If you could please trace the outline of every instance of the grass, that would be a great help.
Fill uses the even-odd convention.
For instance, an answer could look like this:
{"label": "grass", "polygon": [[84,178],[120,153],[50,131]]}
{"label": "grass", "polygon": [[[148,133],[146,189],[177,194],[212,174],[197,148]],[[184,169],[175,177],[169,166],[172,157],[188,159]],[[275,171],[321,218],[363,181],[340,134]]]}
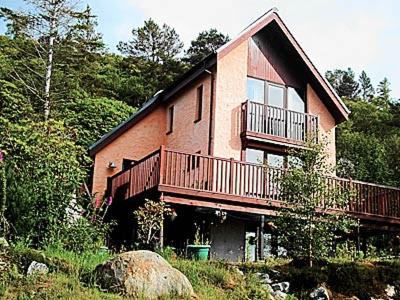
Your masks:
{"label": "grass", "polygon": [[[0,275],[0,299],[14,299],[18,300],[41,299],[122,299],[120,296],[102,291],[96,285],[91,271],[99,264],[111,258],[108,253],[95,253],[87,252],[80,254],[54,247],[48,247],[41,251],[28,248],[21,244],[13,246],[8,256],[8,260],[14,264],[6,273]],[[249,299],[269,299],[268,292],[260,283],[254,274],[249,274],[244,277],[240,275],[234,267],[220,262],[204,262],[179,259],[169,257],[169,262],[176,268],[186,275],[192,284],[198,299],[239,299],[244,300]],[[44,263],[49,266],[50,274],[39,276],[25,276],[28,265],[34,260]],[[5,255],[0,253],[0,258],[4,259]],[[176,298],[167,299],[164,300],[171,300]]]}
{"label": "grass", "polygon": [[[335,299],[343,299],[347,297],[356,296],[360,299],[370,299],[370,297],[383,297],[386,286],[400,281],[400,260],[374,260],[352,261],[341,259],[337,259],[321,263],[313,268],[305,267],[296,267],[288,260],[269,260],[261,263],[235,264],[213,261],[194,261],[177,258],[173,255],[163,253],[167,260],[176,268],[186,275],[192,284],[198,299],[236,299],[240,300],[255,299],[269,299],[268,291],[262,286],[255,274],[257,272],[267,272],[275,279],[279,281],[289,281],[291,285],[290,289],[292,293],[300,299],[307,298],[311,290],[323,283],[331,290]],[[87,252],[80,254],[54,247],[48,247],[42,251],[33,250],[22,245],[14,245],[8,253],[0,251],[0,260],[12,261],[12,266],[5,271],[0,271],[0,299],[14,299],[18,300],[43,299],[122,299],[119,295],[103,292],[95,283],[95,279],[91,275],[94,268],[99,264],[113,257],[106,253],[95,253]],[[26,269],[32,260],[45,263],[50,267],[50,273],[42,276],[26,276]],[[238,273],[237,266],[245,270],[245,277]],[[279,273],[271,272],[276,269]]]}
{"label": "grass", "polygon": [[[70,251],[49,247],[41,251],[28,248],[21,244],[17,244],[7,253],[1,251],[0,256],[1,260],[7,260],[11,265],[7,271],[0,274],[0,299],[14,299],[18,300],[39,299],[123,299],[119,296],[101,291],[94,283],[94,278],[89,275],[96,265],[111,257],[107,253],[89,253],[77,254]],[[49,266],[50,271],[47,275],[33,276],[25,276],[28,265],[34,260],[44,263]]]}
{"label": "grass", "polygon": [[218,300],[229,299],[269,299],[269,292],[262,286],[257,278],[254,274],[250,273],[243,277],[236,271],[234,267],[222,262],[198,261],[185,260],[181,259],[172,259],[170,261],[172,265],[186,275],[193,286],[195,293],[201,299],[214,299]]}

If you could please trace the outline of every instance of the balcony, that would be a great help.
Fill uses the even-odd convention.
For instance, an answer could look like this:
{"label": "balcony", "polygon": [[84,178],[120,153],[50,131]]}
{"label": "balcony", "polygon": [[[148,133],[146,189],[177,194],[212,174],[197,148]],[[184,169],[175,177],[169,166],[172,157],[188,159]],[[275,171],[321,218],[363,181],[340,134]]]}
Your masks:
{"label": "balcony", "polygon": [[278,107],[271,106],[260,103],[249,101],[247,101],[242,104],[242,137],[247,139],[266,140],[276,143],[280,143],[292,145],[302,145],[308,138],[312,138],[316,143],[318,136],[318,117],[310,114],[298,112]]}
{"label": "balcony", "polygon": [[[127,170],[120,172],[109,179],[109,194],[118,200],[133,200],[140,197],[146,197],[150,195],[161,195],[166,202],[209,207],[253,213],[266,214],[267,210],[271,214],[282,206],[282,201],[279,189],[279,180],[286,170],[229,159],[165,149],[160,149],[137,162]],[[358,181],[328,176],[325,178],[327,187],[324,196],[339,188],[351,190],[353,197],[344,211],[350,215],[365,221],[400,224],[400,189]],[[338,209],[331,207],[333,212]]]}

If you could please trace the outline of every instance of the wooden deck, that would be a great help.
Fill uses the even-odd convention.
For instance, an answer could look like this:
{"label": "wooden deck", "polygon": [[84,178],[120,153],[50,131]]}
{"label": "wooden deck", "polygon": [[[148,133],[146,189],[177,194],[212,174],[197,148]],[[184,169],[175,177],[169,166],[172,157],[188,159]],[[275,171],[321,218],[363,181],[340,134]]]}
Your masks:
{"label": "wooden deck", "polygon": [[288,144],[296,144],[301,145],[310,137],[317,139],[318,127],[318,117],[310,114],[298,112],[282,108],[267,105],[251,101],[247,101],[242,104],[242,129],[242,136],[251,139],[261,139]]}
{"label": "wooden deck", "polygon": [[[229,159],[171,150],[162,148],[137,162],[127,170],[120,172],[109,179],[109,192],[111,196],[126,200],[144,196],[150,192],[156,192],[163,196],[165,201],[168,202],[261,214],[274,214],[282,205],[281,196],[279,192],[279,179],[285,171],[281,169]],[[326,176],[326,195],[338,189],[352,190],[352,198],[345,210],[349,214],[362,220],[377,222],[384,224],[400,224],[400,189],[396,188],[336,177]],[[332,211],[337,210],[332,206]]]}

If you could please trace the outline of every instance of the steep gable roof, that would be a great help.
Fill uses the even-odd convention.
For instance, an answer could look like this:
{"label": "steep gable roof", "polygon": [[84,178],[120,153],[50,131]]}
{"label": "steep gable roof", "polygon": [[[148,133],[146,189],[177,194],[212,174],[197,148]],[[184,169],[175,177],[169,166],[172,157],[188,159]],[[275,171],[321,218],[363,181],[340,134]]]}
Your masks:
{"label": "steep gable roof", "polygon": [[326,79],[320,73],[291,33],[279,15],[276,8],[273,8],[260,17],[247,27],[234,39],[224,45],[217,50],[217,60],[222,58],[243,42],[250,38],[270,24],[275,24],[277,28],[281,31],[289,47],[292,47],[315,80],[315,84],[319,94],[322,94],[324,102],[332,112],[337,122],[338,123],[347,120],[350,112],[346,106]]}

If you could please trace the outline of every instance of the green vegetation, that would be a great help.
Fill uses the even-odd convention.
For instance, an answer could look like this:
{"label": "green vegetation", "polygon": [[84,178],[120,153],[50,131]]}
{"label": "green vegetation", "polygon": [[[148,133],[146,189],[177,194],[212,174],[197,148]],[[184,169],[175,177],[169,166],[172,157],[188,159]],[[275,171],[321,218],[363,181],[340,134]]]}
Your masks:
{"label": "green vegetation", "polygon": [[[58,248],[49,247],[41,251],[34,250],[18,244],[8,253],[0,251],[0,258],[13,264],[9,272],[0,274],[1,281],[0,294],[5,299],[51,299],[55,298],[68,299],[120,299],[119,295],[108,294],[99,290],[95,283],[95,279],[91,275],[91,271],[98,265],[111,257],[108,253],[91,252],[87,251],[80,254]],[[199,299],[268,299],[268,293],[258,280],[252,273],[243,278],[232,266],[216,262],[196,262],[169,256],[168,259],[173,266],[185,274],[191,282]],[[28,264],[33,260],[49,265],[50,273],[46,275],[30,276],[25,275]]]}
{"label": "green vegetation", "polygon": [[326,145],[323,141],[317,144],[310,141],[307,149],[298,149],[290,151],[290,155],[297,159],[292,159],[291,166],[279,179],[280,189],[285,208],[278,211],[276,224],[281,246],[287,250],[287,255],[292,258],[298,260],[306,259],[311,267],[314,260],[319,260],[328,257],[337,239],[342,235],[348,234],[351,230],[354,222],[344,214],[332,214],[327,211],[332,207],[345,208],[351,198],[351,191],[335,188],[327,184],[326,174],[332,174],[332,166],[328,166],[325,149]]}
{"label": "green vegetation", "polygon": [[[87,156],[87,147],[131,115],[159,90],[163,89],[188,69],[228,40],[227,36],[212,29],[200,33],[183,55],[183,45],[177,32],[167,24],[159,25],[151,19],[133,30],[130,40],[119,43],[120,54],[108,52],[96,27],[96,19],[89,6],[75,5],[75,0],[26,0],[29,5],[26,11],[14,11],[4,7],[0,9],[0,15],[7,23],[7,33],[0,36],[0,232],[13,245],[10,251],[0,251],[0,258],[8,263],[9,268],[0,272],[0,296],[6,299],[119,299],[119,296],[107,294],[99,290],[90,274],[94,267],[111,256],[98,251],[106,245],[111,224],[105,224],[104,216],[113,199],[99,199],[86,193],[85,186],[93,161]],[[278,269],[282,280],[289,280],[298,298],[323,281],[333,292],[362,298],[381,292],[385,285],[400,280],[398,261],[359,262],[335,261],[322,263],[328,255],[328,247],[334,239],[340,222],[322,222],[314,210],[317,199],[310,196],[325,188],[317,183],[323,170],[312,168],[318,165],[316,161],[307,170],[307,163],[294,171],[282,184],[286,195],[303,195],[304,204],[282,216],[283,240],[292,257],[308,256],[318,262],[311,268],[297,268],[288,261],[242,266],[250,271]],[[385,78],[375,88],[364,71],[356,81],[356,74],[350,69],[327,72],[326,76],[352,112],[350,120],[340,125],[337,131],[338,174],[345,177],[391,185],[400,186],[400,103],[390,95],[390,82]],[[199,297],[205,299],[264,299],[268,294],[253,273],[249,273],[243,278],[233,266],[219,262],[195,262],[169,257],[170,263],[187,275]],[[36,277],[26,276],[26,267],[33,260],[46,263],[50,268],[50,274]],[[153,222],[150,226],[156,226],[142,235],[153,237],[154,230],[159,230],[160,222]],[[381,249],[369,249],[365,254],[384,253]],[[339,256],[354,258],[346,249]],[[142,212],[142,222],[152,220]],[[157,243],[154,239],[144,239],[149,243]],[[399,254],[397,249],[389,254]]]}

